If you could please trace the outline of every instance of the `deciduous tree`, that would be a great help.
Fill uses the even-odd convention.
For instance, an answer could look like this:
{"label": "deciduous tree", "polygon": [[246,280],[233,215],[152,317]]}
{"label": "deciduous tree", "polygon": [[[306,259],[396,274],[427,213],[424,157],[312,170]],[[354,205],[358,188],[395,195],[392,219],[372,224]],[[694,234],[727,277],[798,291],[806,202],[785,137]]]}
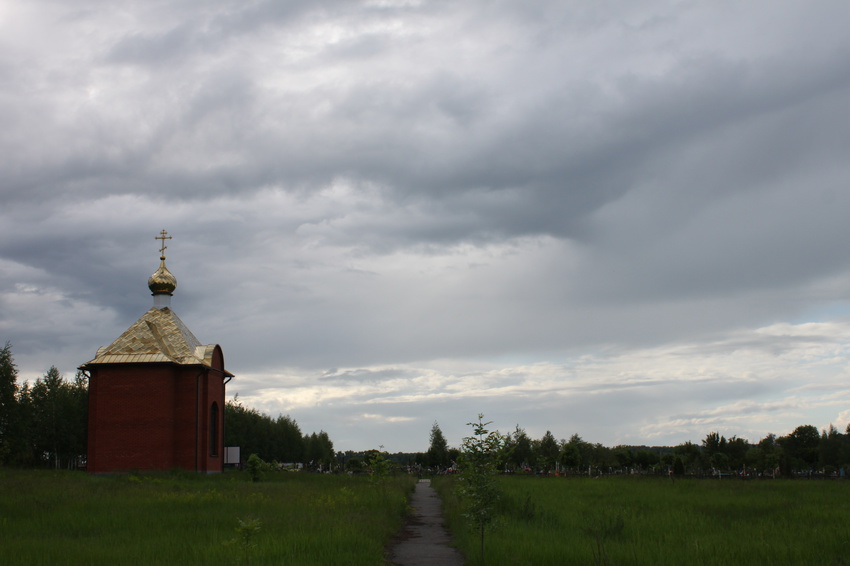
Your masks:
{"label": "deciduous tree", "polygon": [[495,519],[496,505],[500,496],[497,474],[497,459],[505,441],[498,431],[489,431],[486,427],[492,423],[483,421],[483,414],[479,414],[476,422],[466,423],[473,428],[473,435],[463,438],[459,476],[459,493],[466,510],[465,515],[478,532],[480,539],[481,562],[485,562],[484,544],[486,531]]}
{"label": "deciduous tree", "polygon": [[507,463],[514,469],[524,469],[530,467],[533,463],[533,457],[532,441],[528,436],[525,430],[517,424],[515,430],[512,434],[505,437]]}
{"label": "deciduous tree", "polygon": [[535,447],[536,465],[538,469],[546,471],[554,468],[559,458],[560,448],[557,441],[551,432],[547,430],[541,439],[537,442]]}
{"label": "deciduous tree", "polygon": [[689,441],[682,444],[675,446],[673,450],[674,454],[680,458],[686,471],[697,472],[701,467],[701,452],[700,447]]}
{"label": "deciduous tree", "polygon": [[448,445],[439,424],[435,421],[432,426],[430,434],[430,445],[427,454],[427,464],[432,467],[437,468],[445,468],[449,466]]}
{"label": "deciduous tree", "polygon": [[314,432],[310,435],[304,437],[305,451],[306,454],[305,459],[307,463],[314,467],[325,466],[331,466],[335,460],[335,454],[333,444],[325,431],[320,431],[318,434]]}
{"label": "deciduous tree", "polygon": [[812,425],[801,425],[788,435],[782,437],[777,440],[790,460],[792,467],[799,469],[811,469],[818,463],[818,449],[820,441],[820,435],[817,428]]}
{"label": "deciduous tree", "polygon": [[577,434],[573,434],[567,442],[563,443],[560,449],[560,463],[568,468],[572,468],[580,472],[586,471],[586,469],[590,463],[590,458],[593,446],[585,441]]}

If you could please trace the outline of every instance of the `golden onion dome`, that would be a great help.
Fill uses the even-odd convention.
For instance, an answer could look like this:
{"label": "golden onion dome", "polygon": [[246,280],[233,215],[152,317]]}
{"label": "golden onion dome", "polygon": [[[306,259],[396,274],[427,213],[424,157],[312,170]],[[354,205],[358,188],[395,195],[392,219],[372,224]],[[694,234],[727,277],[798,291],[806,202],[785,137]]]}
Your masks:
{"label": "golden onion dome", "polygon": [[148,281],[148,286],[153,295],[172,295],[177,285],[176,279],[172,273],[167,268],[165,264],[165,255],[159,257],[161,261],[159,268],[150,277]]}

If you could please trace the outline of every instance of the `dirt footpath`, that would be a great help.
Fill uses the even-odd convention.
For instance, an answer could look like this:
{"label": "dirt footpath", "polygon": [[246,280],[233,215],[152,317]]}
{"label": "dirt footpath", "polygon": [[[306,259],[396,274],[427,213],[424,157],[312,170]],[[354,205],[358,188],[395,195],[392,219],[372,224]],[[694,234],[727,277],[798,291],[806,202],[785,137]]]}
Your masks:
{"label": "dirt footpath", "polygon": [[448,532],[444,526],[440,500],[436,492],[430,485],[430,480],[419,480],[410,502],[413,512],[393,545],[389,548],[388,557],[392,566],[463,566],[463,556],[450,545],[451,540]]}

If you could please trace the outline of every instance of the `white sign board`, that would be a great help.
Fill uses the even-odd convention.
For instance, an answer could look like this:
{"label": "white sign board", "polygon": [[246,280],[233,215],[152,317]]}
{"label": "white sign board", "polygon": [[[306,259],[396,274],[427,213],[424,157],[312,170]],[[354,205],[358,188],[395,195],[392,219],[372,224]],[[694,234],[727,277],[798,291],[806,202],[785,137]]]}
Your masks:
{"label": "white sign board", "polygon": [[240,447],[224,447],[224,464],[240,464]]}

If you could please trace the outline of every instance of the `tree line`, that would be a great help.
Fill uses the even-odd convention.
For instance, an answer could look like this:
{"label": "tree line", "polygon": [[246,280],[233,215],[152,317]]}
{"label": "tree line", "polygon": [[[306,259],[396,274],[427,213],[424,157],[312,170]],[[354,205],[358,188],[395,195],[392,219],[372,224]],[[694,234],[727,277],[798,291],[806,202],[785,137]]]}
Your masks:
{"label": "tree line", "polygon": [[[756,476],[789,476],[805,474],[842,475],[850,470],[850,424],[842,434],[832,424],[822,432],[812,425],[801,425],[785,436],[768,435],[755,444],[734,435],[729,439],[717,432],[709,432],[699,445],[689,442],[670,447],[624,446],[609,447],[585,441],[575,433],[568,439],[557,440],[549,430],[539,439],[531,439],[518,424],[513,432],[506,434],[496,433],[501,441],[495,456],[500,470],[508,472],[584,474],[613,473],[670,473],[699,476],[725,474]],[[430,468],[447,469],[457,461],[462,451],[449,447],[437,422],[431,428],[429,450],[414,456],[416,463]]]}
{"label": "tree line", "polygon": [[11,352],[11,345],[7,342],[0,352],[0,464],[27,467],[77,468],[86,453],[88,404],[87,383],[84,375],[78,371],[73,381],[64,380],[57,369],[53,366],[31,386],[28,381],[21,385],[17,384],[17,370]]}
{"label": "tree line", "polygon": [[225,404],[225,446],[239,446],[243,461],[254,453],[265,462],[292,463],[302,463],[308,467],[326,469],[333,465],[335,458],[333,443],[325,431],[303,436],[296,421],[288,416],[271,417],[254,409],[243,406],[237,396]]}
{"label": "tree line", "polygon": [[[78,371],[72,381],[65,380],[54,365],[32,385],[28,382],[18,384],[18,372],[12,354],[11,345],[8,341],[0,351],[0,466],[43,467],[75,469],[84,465],[87,448],[88,406],[88,382],[84,373]],[[303,435],[297,423],[287,415],[275,419],[243,406],[236,397],[225,404],[224,427],[225,446],[240,446],[243,461],[254,453],[267,462],[302,463],[308,466],[327,467],[335,460],[333,444],[325,431]]]}

